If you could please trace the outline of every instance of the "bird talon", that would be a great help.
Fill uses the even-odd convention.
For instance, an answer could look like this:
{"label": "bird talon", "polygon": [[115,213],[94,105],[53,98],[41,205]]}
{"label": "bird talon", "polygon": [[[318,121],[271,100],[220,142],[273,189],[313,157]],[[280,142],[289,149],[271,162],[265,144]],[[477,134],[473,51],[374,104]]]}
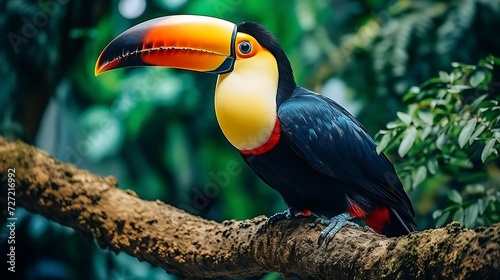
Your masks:
{"label": "bird talon", "polygon": [[313,215],[311,211],[307,209],[303,209],[302,211],[299,211],[292,207],[291,207],[282,212],[279,212],[271,216],[268,220],[266,226],[268,228],[277,221],[287,219],[291,219],[302,215],[303,216],[308,216]]}
{"label": "bird talon", "polygon": [[319,236],[318,241],[318,245],[321,245],[325,241],[327,245],[331,241],[339,230],[346,224],[360,226],[348,220],[354,218],[350,214],[346,213],[342,213],[329,219],[318,218],[316,221],[322,224],[328,226],[323,230],[322,230]]}
{"label": "bird talon", "polygon": [[297,211],[292,208],[294,207],[291,207],[285,210],[286,211],[276,213],[270,217],[269,218],[267,222],[266,227],[269,228],[275,223],[278,221],[288,219],[295,217],[295,214],[293,214]]}
{"label": "bird talon", "polygon": [[345,225],[349,225],[355,227],[360,227],[360,225],[354,222],[346,221]]}
{"label": "bird talon", "polygon": [[318,218],[314,221],[317,223],[319,223],[323,225],[328,226],[330,223],[330,219],[320,218]]}

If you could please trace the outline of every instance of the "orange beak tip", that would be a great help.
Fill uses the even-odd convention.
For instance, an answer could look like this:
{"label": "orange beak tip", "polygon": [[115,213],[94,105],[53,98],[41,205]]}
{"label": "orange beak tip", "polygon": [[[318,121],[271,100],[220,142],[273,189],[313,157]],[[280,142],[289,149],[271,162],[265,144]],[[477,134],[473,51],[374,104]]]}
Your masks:
{"label": "orange beak tip", "polygon": [[94,67],[94,74],[96,77],[100,75],[102,71],[100,70],[102,70],[102,66],[100,64],[100,56],[99,56]]}

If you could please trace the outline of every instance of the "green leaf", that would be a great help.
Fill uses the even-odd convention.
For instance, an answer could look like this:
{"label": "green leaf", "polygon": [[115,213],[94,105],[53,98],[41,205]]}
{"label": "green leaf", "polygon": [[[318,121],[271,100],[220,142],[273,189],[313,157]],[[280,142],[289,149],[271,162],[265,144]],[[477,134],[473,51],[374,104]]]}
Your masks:
{"label": "green leaf", "polygon": [[451,72],[449,75],[449,81],[450,83],[454,83],[456,79],[457,79],[459,75],[454,72]]}
{"label": "green leaf", "polygon": [[382,138],[378,144],[376,148],[376,152],[379,154],[386,148],[389,143],[391,139],[391,135],[389,134],[385,134]]}
{"label": "green leaf", "polygon": [[480,124],[476,129],[472,135],[469,140],[469,145],[471,145],[478,136],[485,130],[486,126],[482,124]]}
{"label": "green leaf", "polygon": [[393,121],[391,122],[390,122],[386,125],[387,129],[392,129],[403,126],[403,124],[401,122],[397,121]]}
{"label": "green leaf", "polygon": [[447,207],[443,210],[444,212],[449,211],[451,211],[457,209],[461,207],[459,204],[453,204]]}
{"label": "green leaf", "polygon": [[485,79],[486,75],[485,75],[484,71],[480,70],[476,70],[470,78],[469,81],[470,85],[475,88],[476,87],[480,85]]}
{"label": "green leaf", "polygon": [[427,137],[432,131],[432,127],[430,126],[425,126],[420,135],[420,139],[423,140],[425,140]]}
{"label": "green leaf", "polygon": [[397,115],[400,120],[408,126],[410,125],[412,120],[411,116],[403,112],[397,112]]}
{"label": "green leaf", "polygon": [[477,123],[477,119],[473,118],[469,120],[460,132],[458,140],[460,148],[463,148],[470,138],[473,133]]}
{"label": "green leaf", "polygon": [[454,202],[458,204],[462,204],[462,198],[460,194],[457,190],[453,189],[452,189],[448,191],[448,198],[453,202]]}
{"label": "green leaf", "polygon": [[495,65],[500,65],[500,58],[498,57],[492,56],[494,55],[490,55],[486,58],[491,61],[493,61],[491,62]]}
{"label": "green leaf", "polygon": [[472,183],[474,184],[467,185],[464,191],[465,194],[468,195],[474,195],[476,196],[485,194],[485,187],[483,184],[479,183]]}
{"label": "green leaf", "polygon": [[481,199],[478,199],[477,203],[478,207],[479,215],[483,215],[487,208],[488,208],[488,204],[490,204],[483,198],[479,198]]}
{"label": "green leaf", "polygon": [[453,93],[459,93],[463,91],[463,90],[470,89],[471,87],[467,85],[452,85],[448,88],[448,92]]}
{"label": "green leaf", "polygon": [[420,85],[421,90],[433,89],[438,88],[443,85],[443,84],[442,80],[438,77],[434,77],[436,78],[432,78],[426,81]]}
{"label": "green leaf", "polygon": [[431,113],[426,111],[419,111],[418,113],[418,117],[428,125],[432,125],[433,123],[433,117]]}
{"label": "green leaf", "polygon": [[412,86],[408,91],[410,93],[416,94],[420,93],[421,89],[420,88],[416,86]]}
{"label": "green leaf", "polygon": [[432,215],[433,219],[437,219],[439,217],[443,214],[443,211],[439,209],[437,210],[435,210]]}
{"label": "green leaf", "polygon": [[445,133],[441,133],[438,137],[436,141],[436,145],[438,149],[442,150],[445,144],[448,139],[448,137]]}
{"label": "green leaf", "polygon": [[404,136],[398,149],[398,153],[400,157],[404,157],[414,144],[417,134],[417,129],[414,127],[409,127],[405,132]]}
{"label": "green leaf", "polygon": [[454,157],[449,159],[449,165],[451,165],[460,168],[472,168],[473,165],[469,158],[458,158]]}
{"label": "green leaf", "polygon": [[439,71],[439,77],[441,81],[446,83],[450,81],[450,78],[448,73],[443,71]]}
{"label": "green leaf", "polygon": [[448,219],[450,215],[450,211],[447,211],[443,213],[436,222],[436,228],[442,227],[448,220]]}
{"label": "green leaf", "polygon": [[478,216],[479,209],[478,204],[473,204],[471,205],[465,209],[465,212],[464,225],[469,228],[474,226],[477,218]]}
{"label": "green leaf", "polygon": [[425,179],[427,175],[427,170],[425,166],[420,166],[416,171],[413,177],[413,182],[412,187],[415,188],[422,183]]}
{"label": "green leaf", "polygon": [[491,138],[486,144],[481,154],[481,159],[483,163],[487,160],[488,156],[492,154],[494,150],[494,145],[497,140],[495,138]]}
{"label": "green leaf", "polygon": [[488,97],[488,94],[484,94],[480,96],[473,101],[470,105],[470,106],[472,110],[476,110],[479,105],[484,99]]}
{"label": "green leaf", "polygon": [[434,157],[432,157],[428,159],[427,164],[427,169],[429,173],[433,175],[436,174],[437,169],[439,165],[437,159]]}
{"label": "green leaf", "polygon": [[379,130],[379,131],[376,136],[377,137],[379,137],[379,135],[384,135],[389,134],[389,130]]}
{"label": "green leaf", "polygon": [[459,222],[462,226],[464,223],[464,219],[465,213],[463,208],[459,208],[454,214],[452,219],[455,221]]}

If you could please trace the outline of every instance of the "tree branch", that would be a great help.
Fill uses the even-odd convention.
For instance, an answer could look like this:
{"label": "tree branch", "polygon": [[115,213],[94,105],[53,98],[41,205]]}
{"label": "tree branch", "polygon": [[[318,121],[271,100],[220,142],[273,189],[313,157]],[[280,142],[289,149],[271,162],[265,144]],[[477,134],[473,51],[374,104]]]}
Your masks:
{"label": "tree branch", "polygon": [[69,164],[61,163],[44,152],[18,141],[12,142],[0,137],[0,159],[1,181],[0,200],[3,205],[7,205],[8,168],[15,168],[16,190],[16,204],[74,229],[84,235],[95,239],[102,247],[115,251],[123,251],[142,260],[161,267],[171,273],[187,278],[241,277],[260,274],[271,271],[281,272],[287,277],[294,275],[304,278],[329,279],[380,279],[445,278],[456,279],[471,278],[500,279],[500,224],[473,230],[461,228],[456,222],[444,228],[419,232],[400,238],[386,238],[366,228],[359,229],[346,226],[336,236],[330,244],[318,246],[317,241],[319,233],[323,227],[314,223],[313,218],[302,218],[279,222],[269,229],[265,229],[266,217],[261,216],[250,220],[216,222],[203,219],[158,201],[143,201],[132,192],[118,189],[116,180],[112,177],[99,177]]}

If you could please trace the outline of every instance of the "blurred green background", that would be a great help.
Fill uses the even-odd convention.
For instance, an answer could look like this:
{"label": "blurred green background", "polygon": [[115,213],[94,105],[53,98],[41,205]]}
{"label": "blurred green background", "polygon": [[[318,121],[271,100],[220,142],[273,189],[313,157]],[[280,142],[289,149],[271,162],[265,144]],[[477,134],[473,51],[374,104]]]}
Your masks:
{"label": "blurred green background", "polygon": [[[465,65],[475,64],[489,55],[500,56],[500,0],[412,1],[347,0],[287,1],[202,0],[117,0],[111,1],[13,0],[0,2],[0,76],[0,133],[12,139],[20,139],[37,146],[59,159],[103,176],[112,175],[118,179],[120,188],[134,190],[140,197],[149,200],[158,199],[197,215],[219,221],[226,219],[245,219],[284,210],[285,206],[278,194],[258,179],[223,136],[216,121],[213,106],[215,76],[161,68],[139,68],[113,71],[94,78],[94,64],[99,53],[112,38],[133,25],[155,17],[176,14],[197,14],[222,18],[233,22],[256,21],[267,27],[278,39],[291,61],[298,84],[330,97],[345,107],[359,119],[374,137],[381,128],[390,131],[388,150],[399,171],[404,173],[404,182],[414,205],[419,229],[433,228],[441,216],[440,225],[451,220],[458,220],[471,227],[499,222],[499,190],[498,147],[500,140],[496,107],[500,85],[496,59],[480,65],[486,74],[478,76],[475,68],[467,73]],[[175,277],[125,254],[115,254],[101,249],[91,240],[86,239],[71,230],[19,208],[16,213],[19,221],[16,233],[17,279],[175,279]],[[440,151],[455,155],[460,149],[432,149],[417,153],[426,143],[417,124],[400,113],[423,115],[407,109],[425,99],[409,97],[418,85],[434,77],[433,88],[464,83],[463,79],[451,79],[443,74],[456,72],[467,79],[464,84],[475,89],[469,100],[459,93],[459,102],[445,110],[455,111],[459,119],[464,113],[462,105],[486,95],[483,100],[492,102],[487,126],[475,135],[476,123],[466,138],[458,140],[459,146],[474,135],[480,142],[467,150],[455,168],[437,168],[450,164],[436,154]],[[486,150],[491,141],[486,160],[474,161],[474,151]],[[446,131],[458,137],[466,123],[457,120],[453,130]],[[415,131],[423,141],[408,146],[408,134]],[[1,252],[5,252],[6,227],[2,227]],[[472,177],[463,182],[459,176],[465,168]],[[262,279],[280,279],[279,274],[267,274]],[[407,153],[396,152],[405,140]],[[424,168],[409,167],[404,162],[416,163]],[[433,159],[422,163],[415,159],[423,157]],[[424,117],[431,125],[439,123]],[[393,125],[386,128],[386,124],[394,120]],[[381,140],[386,131],[376,137]],[[475,75],[474,84],[468,79]]]}

